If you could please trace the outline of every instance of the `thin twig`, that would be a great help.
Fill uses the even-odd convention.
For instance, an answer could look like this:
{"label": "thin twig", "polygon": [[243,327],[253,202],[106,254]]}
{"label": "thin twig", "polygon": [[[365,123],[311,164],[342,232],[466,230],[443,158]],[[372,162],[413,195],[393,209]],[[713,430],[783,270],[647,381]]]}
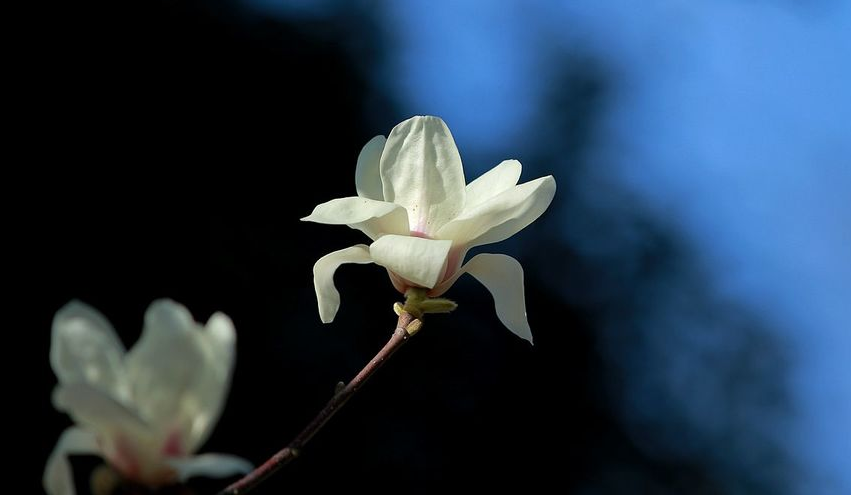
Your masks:
{"label": "thin twig", "polygon": [[416,332],[416,325],[420,324],[408,311],[400,311],[397,326],[390,339],[368,364],[344,387],[332,397],[326,405],[298,436],[284,448],[275,454],[264,463],[253,471],[221,491],[217,495],[232,495],[243,494],[248,492],[274,473],[299,455],[301,450],[310,440],[387,360],[397,350]]}

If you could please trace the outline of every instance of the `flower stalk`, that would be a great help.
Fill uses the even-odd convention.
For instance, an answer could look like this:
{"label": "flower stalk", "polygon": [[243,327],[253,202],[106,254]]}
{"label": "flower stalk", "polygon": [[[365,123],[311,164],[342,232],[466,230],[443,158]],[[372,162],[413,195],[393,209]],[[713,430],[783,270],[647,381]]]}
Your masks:
{"label": "flower stalk", "polygon": [[284,448],[276,453],[256,469],[221,491],[218,495],[235,495],[247,493],[284,466],[300,455],[302,449],[319,431],[355,394],[364,384],[388,359],[418,331],[422,324],[421,320],[416,318],[411,312],[404,310],[398,311],[398,319],[396,327],[391,337],[385,345],[349,383],[337,389],[334,395],[325,406],[304,429]]}

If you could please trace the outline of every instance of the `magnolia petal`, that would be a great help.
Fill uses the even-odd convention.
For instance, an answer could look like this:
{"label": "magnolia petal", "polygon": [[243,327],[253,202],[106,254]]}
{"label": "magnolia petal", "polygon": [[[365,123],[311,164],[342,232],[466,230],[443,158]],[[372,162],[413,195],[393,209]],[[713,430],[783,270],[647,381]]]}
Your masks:
{"label": "magnolia petal", "polygon": [[216,371],[204,376],[197,382],[193,400],[184,402],[182,414],[188,424],[186,452],[194,452],[203,444],[212,432],[223,410],[229,390],[236,356],[236,332],[232,320],[225,314],[218,312],[211,316],[201,334],[207,348],[208,369],[215,368]]}
{"label": "magnolia petal", "polygon": [[67,411],[75,422],[94,434],[98,441],[98,452],[112,466],[123,475],[134,479],[143,480],[160,469],[160,450],[157,441],[157,430],[152,428],[133,410],[97,389],[85,384],[73,384],[61,385],[53,392],[53,403],[57,409]]}
{"label": "magnolia petal", "polygon": [[194,386],[199,374],[206,372],[204,350],[201,344],[200,332],[196,328],[197,324],[187,309],[171,300],[157,300],[151,304],[145,314],[143,332],[138,342],[127,355],[127,370],[134,396],[140,399],[138,406],[143,416],[154,425],[165,427],[165,423],[177,415],[184,399],[184,391]]}
{"label": "magnolia petal", "polygon": [[68,459],[68,455],[93,454],[98,454],[99,451],[95,435],[79,427],[70,427],[63,431],[47,462],[42,481],[43,486],[48,495],[75,495],[74,479],[70,463]]}
{"label": "magnolia petal", "polygon": [[470,247],[498,242],[513,235],[534,221],[547,209],[555,194],[556,184],[553,176],[547,176],[514,187],[497,195],[474,207],[467,210],[439,230],[436,237],[444,239],[451,239],[460,245]]}
{"label": "magnolia petal", "polygon": [[303,221],[338,225],[345,224],[352,228],[360,230],[374,240],[384,233],[408,234],[409,233],[407,215],[405,209],[397,204],[360,197],[347,197],[332,200],[316,206],[310,215],[301,219]]}
{"label": "magnolia petal", "polygon": [[358,157],[355,178],[357,192],[360,197],[383,201],[384,199],[380,171],[380,160],[385,144],[386,140],[384,136],[379,135],[368,141],[361,151]]}
{"label": "magnolia petal", "polygon": [[98,311],[80,301],[71,301],[58,311],[53,321],[50,355],[50,362],[60,382],[64,384],[77,383],[86,383],[116,395],[126,395],[127,391],[123,373],[123,360],[125,351],[112,326]]}
{"label": "magnolia petal", "polygon": [[430,236],[434,232],[461,212],[465,199],[465,181],[460,156],[451,133],[444,122],[437,117],[419,116],[407,120],[394,127],[387,139],[380,163],[380,171],[383,187],[384,200],[401,205],[407,210],[410,230]]}
{"label": "magnolia petal", "polygon": [[466,202],[464,208],[468,210],[505,191],[510,189],[515,186],[520,178],[522,167],[519,161],[515,160],[505,160],[495,167],[485,173],[466,186]]}
{"label": "magnolia petal", "polygon": [[53,392],[52,400],[55,408],[68,413],[77,423],[89,427],[95,432],[107,434],[113,431],[123,431],[128,434],[144,436],[148,434],[149,428],[145,421],[135,411],[102,390],[83,383],[60,385]]}
{"label": "magnolia petal", "polygon": [[236,331],[232,321],[226,314],[219,312],[215,312],[209,319],[205,327],[205,335],[209,342],[212,348],[217,353],[218,358],[226,360],[230,362],[235,359]]}
{"label": "magnolia petal", "polygon": [[486,253],[475,256],[467,263],[447,282],[450,287],[461,274],[468,273],[474,277],[487,288],[493,297],[498,318],[510,331],[533,344],[533,339],[527,319],[524,292],[523,269],[517,260],[507,255]]}
{"label": "magnolia petal", "polygon": [[126,361],[128,377],[135,397],[140,399],[136,404],[141,416],[151,424],[161,442],[172,452],[191,453],[207,435],[214,425],[229,387],[233,364],[233,347],[235,340],[232,324],[224,315],[215,316],[206,330],[196,323],[187,309],[171,300],[158,300],[151,304],[145,315],[145,326],[140,340],[128,354]]}
{"label": "magnolia petal", "polygon": [[326,324],[332,322],[339,308],[340,302],[340,296],[333,282],[334,273],[341,264],[354,263],[363,264],[372,262],[368,246],[361,244],[330,253],[319,259],[313,267],[315,289],[321,321]]}
{"label": "magnolia petal", "polygon": [[393,235],[385,235],[374,242],[369,248],[370,255],[375,263],[386,268],[407,280],[417,285],[428,288],[433,288],[444,273],[452,241],[446,240],[435,240],[416,237]]}
{"label": "magnolia petal", "polygon": [[190,478],[200,476],[219,478],[245,474],[253,470],[253,465],[248,461],[240,457],[224,454],[209,453],[201,455],[189,457],[168,459],[167,463],[176,471],[178,481],[184,482]]}

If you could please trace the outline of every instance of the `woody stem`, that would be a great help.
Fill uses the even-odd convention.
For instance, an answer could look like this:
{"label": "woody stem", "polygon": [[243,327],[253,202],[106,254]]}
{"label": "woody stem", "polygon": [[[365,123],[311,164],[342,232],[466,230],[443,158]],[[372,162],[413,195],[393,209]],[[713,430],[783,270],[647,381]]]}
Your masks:
{"label": "woody stem", "polygon": [[403,310],[399,312],[397,326],[389,340],[384,346],[353,379],[334,395],[325,406],[301,432],[285,447],[276,453],[261,465],[245,476],[218,493],[218,495],[234,495],[247,493],[299,455],[302,449],[313,437],[390,357],[418,330],[421,322],[408,312]]}

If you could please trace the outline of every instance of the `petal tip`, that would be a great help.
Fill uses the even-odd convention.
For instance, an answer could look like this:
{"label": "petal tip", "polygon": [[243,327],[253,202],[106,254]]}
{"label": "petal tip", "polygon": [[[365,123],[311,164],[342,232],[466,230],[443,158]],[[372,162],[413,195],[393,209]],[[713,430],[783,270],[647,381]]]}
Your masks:
{"label": "petal tip", "polygon": [[151,327],[158,327],[163,326],[167,328],[184,331],[188,331],[195,327],[195,321],[188,309],[183,305],[169,298],[160,298],[151,303],[145,313],[145,322],[146,330]]}
{"label": "petal tip", "polygon": [[93,307],[77,299],[72,299],[60,308],[56,313],[53,320],[53,326],[56,331],[66,329],[66,324],[71,320],[77,318],[112,329],[103,314]]}
{"label": "petal tip", "polygon": [[206,329],[215,340],[223,344],[231,346],[236,342],[236,332],[234,324],[231,318],[222,312],[216,312],[207,320]]}
{"label": "petal tip", "polygon": [[543,182],[548,186],[552,185],[554,192],[557,186],[556,181],[553,175],[549,175],[544,177],[543,178]]}
{"label": "petal tip", "polygon": [[81,311],[97,311],[94,308],[78,299],[71,299],[58,310],[56,314],[57,318],[66,314],[70,313],[75,314]]}

